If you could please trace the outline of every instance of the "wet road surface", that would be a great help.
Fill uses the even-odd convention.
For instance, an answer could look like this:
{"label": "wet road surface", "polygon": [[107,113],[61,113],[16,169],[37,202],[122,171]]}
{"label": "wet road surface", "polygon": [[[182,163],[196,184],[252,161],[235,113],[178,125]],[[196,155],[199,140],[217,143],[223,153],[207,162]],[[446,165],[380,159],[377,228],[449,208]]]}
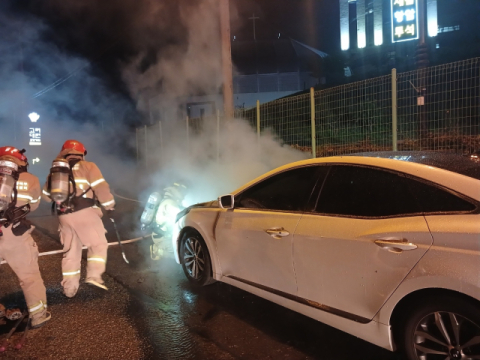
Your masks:
{"label": "wet road surface", "polygon": [[[149,258],[149,239],[124,246],[130,265],[124,262],[118,246],[110,246],[105,282],[110,291],[104,292],[82,284],[76,297],[70,300],[61,293],[61,254],[40,258],[39,262],[48,293],[49,306],[52,312],[52,320],[43,328],[31,331],[25,347],[19,351],[9,349],[0,359],[250,359],[397,360],[397,355],[231,286],[217,282],[204,288],[193,288],[186,279],[180,266],[170,257],[155,262]],[[37,227],[33,234],[41,252],[60,248],[56,218],[39,211],[30,217]],[[14,274],[7,265],[0,265],[0,302],[9,307],[24,306],[23,297]],[[132,220],[139,216],[139,209],[132,208],[131,204],[120,202],[117,207],[122,214],[118,224],[122,239],[130,239],[139,235],[134,228]],[[110,223],[104,218],[108,241],[115,242],[116,238]],[[0,334],[6,334],[8,326],[0,326]],[[85,273],[85,258],[82,262],[82,280]],[[20,338],[21,332],[14,335],[13,344]]]}

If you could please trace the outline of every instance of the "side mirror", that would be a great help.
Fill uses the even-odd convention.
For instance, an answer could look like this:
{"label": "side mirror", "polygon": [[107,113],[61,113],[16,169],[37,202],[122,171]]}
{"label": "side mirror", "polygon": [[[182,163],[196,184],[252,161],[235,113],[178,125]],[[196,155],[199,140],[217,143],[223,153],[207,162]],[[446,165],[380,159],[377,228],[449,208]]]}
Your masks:
{"label": "side mirror", "polygon": [[220,207],[224,209],[233,209],[234,207],[234,196],[232,195],[225,195],[218,198],[218,199]]}

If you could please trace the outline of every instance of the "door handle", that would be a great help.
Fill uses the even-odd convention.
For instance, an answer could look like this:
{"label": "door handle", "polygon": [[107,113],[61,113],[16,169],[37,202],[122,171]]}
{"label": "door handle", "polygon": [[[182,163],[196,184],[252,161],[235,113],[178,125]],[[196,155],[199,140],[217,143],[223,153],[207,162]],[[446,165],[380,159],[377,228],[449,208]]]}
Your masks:
{"label": "door handle", "polygon": [[374,241],[376,245],[390,252],[396,253],[400,253],[404,251],[414,250],[417,249],[417,245],[410,243],[405,239],[385,240],[387,239],[378,239]]}
{"label": "door handle", "polygon": [[291,234],[282,227],[280,228],[275,228],[267,229],[266,232],[268,234],[275,239],[280,239],[289,235]]}

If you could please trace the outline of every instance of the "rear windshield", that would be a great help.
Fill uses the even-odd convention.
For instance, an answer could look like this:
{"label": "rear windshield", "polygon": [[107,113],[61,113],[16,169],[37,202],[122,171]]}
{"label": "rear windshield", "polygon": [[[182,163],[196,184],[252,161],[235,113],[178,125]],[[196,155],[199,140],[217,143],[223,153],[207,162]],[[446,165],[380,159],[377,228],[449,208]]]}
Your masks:
{"label": "rear windshield", "polygon": [[393,159],[397,160],[417,163],[439,168],[454,172],[473,178],[480,180],[480,155],[472,155],[466,156],[448,153],[430,152],[425,152],[393,151],[391,152],[372,152],[349,154],[352,156],[356,156],[375,157]]}

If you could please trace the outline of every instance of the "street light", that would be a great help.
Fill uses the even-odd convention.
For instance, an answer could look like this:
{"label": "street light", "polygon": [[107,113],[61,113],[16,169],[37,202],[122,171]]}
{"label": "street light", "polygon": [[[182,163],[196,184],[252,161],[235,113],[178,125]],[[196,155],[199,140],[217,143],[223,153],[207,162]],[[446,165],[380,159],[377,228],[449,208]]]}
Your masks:
{"label": "street light", "polygon": [[40,117],[41,116],[36,113],[37,112],[33,112],[28,115],[28,116],[31,121],[31,122],[36,123]]}

